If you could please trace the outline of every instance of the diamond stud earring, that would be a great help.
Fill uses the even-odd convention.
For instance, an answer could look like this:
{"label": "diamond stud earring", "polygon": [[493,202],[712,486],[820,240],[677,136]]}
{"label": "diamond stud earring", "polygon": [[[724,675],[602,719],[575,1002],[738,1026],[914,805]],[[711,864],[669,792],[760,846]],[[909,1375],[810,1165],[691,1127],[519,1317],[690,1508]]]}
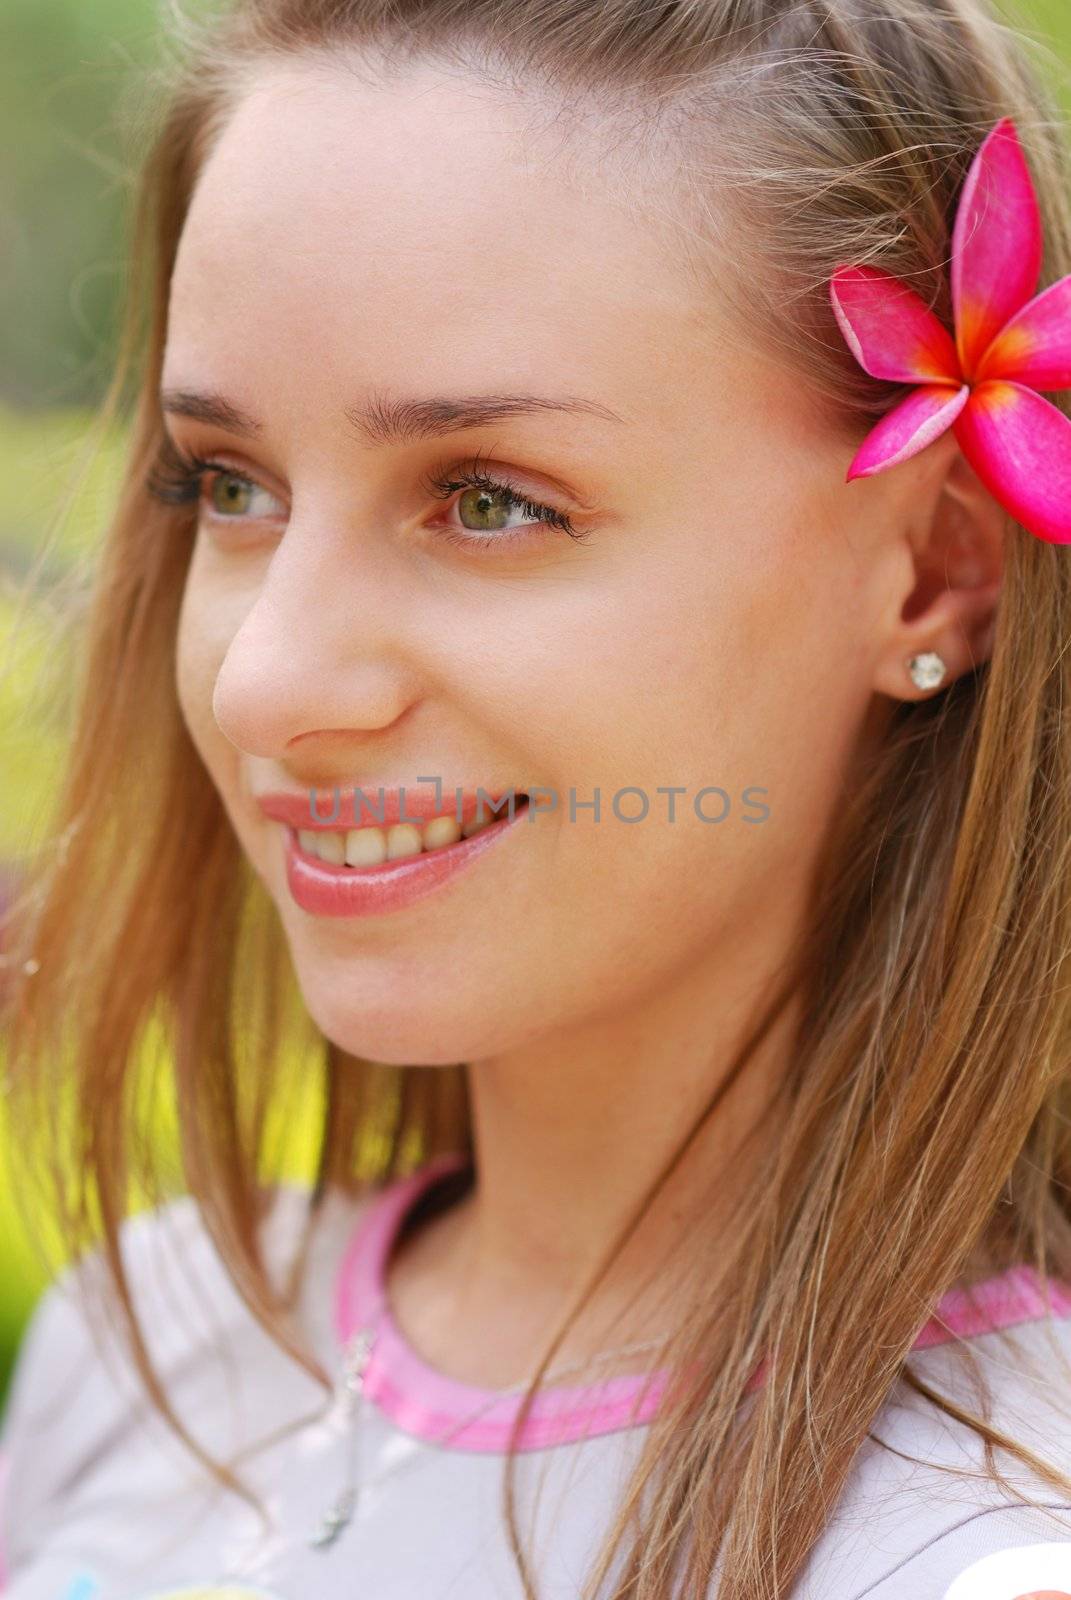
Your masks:
{"label": "diamond stud earring", "polygon": [[935,652],[925,652],[908,659],[907,670],[915,686],[923,690],[929,690],[938,687],[946,676],[947,668],[942,658]]}

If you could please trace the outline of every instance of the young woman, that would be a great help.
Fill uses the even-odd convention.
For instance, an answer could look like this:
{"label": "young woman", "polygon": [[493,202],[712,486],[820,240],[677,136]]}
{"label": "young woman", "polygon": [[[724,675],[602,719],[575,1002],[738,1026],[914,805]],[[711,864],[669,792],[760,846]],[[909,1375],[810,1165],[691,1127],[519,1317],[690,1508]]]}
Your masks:
{"label": "young woman", "polygon": [[[25,1188],[46,1177],[74,1258],[34,1314],[4,1422],[6,1593],[14,1600],[461,1600],[671,1600],[1009,1600],[1071,1593],[1071,652],[1071,212],[1063,127],[1020,34],[973,0],[246,0],[206,23],[187,19],[140,185],[127,334],[107,411],[138,381],[125,483],[101,553],[79,668],[77,720],[51,838],[16,910],[6,1049]],[[316,1095],[316,1181],[294,1181],[286,1149]]]}

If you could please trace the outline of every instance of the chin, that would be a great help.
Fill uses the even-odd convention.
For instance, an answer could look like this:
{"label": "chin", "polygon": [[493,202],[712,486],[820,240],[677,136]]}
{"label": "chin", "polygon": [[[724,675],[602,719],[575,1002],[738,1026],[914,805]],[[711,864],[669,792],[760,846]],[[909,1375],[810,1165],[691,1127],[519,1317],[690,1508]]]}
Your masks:
{"label": "chin", "polygon": [[353,1056],[387,1065],[450,1065],[491,1054],[509,1046],[510,1040],[490,1036],[486,1011],[482,1021],[471,1013],[472,1000],[465,1001],[465,1012],[459,1011],[456,996],[445,993],[416,1001],[410,987],[401,983],[387,996],[362,1000],[359,982],[340,992],[337,982],[313,990],[300,983],[308,1012],[326,1039]]}

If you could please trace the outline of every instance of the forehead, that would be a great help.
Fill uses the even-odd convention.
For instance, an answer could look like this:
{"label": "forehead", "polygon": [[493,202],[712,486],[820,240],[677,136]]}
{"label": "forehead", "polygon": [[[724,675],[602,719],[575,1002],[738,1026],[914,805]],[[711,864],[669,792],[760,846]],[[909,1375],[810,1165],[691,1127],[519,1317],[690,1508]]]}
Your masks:
{"label": "forehead", "polygon": [[603,175],[597,127],[566,137],[554,111],[492,91],[475,78],[427,64],[380,85],[319,57],[258,68],[207,162],[195,189],[172,278],[168,344],[171,378],[226,380],[240,367],[249,377],[270,342],[326,374],[344,367],[348,382],[418,380],[437,389],[479,389],[508,380],[511,389],[555,375],[561,388],[589,394],[599,384],[650,389],[653,373],[675,358],[694,361],[697,339],[712,339],[724,364],[733,360],[733,344],[713,296],[691,281],[665,185],[648,186],[656,203],[639,214],[617,182]]}

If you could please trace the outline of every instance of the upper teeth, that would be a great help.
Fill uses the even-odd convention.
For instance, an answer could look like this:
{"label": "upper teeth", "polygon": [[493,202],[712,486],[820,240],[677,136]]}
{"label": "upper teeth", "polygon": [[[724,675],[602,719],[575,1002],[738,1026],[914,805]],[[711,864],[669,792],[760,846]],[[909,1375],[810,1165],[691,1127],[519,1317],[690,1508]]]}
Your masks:
{"label": "upper teeth", "polygon": [[497,815],[484,804],[482,817],[474,816],[471,821],[459,826],[455,815],[440,815],[423,824],[400,823],[387,827],[369,826],[343,831],[304,829],[298,831],[299,844],[304,851],[330,864],[363,867],[452,845],[462,837],[468,837],[509,814],[508,808],[502,808]]}

